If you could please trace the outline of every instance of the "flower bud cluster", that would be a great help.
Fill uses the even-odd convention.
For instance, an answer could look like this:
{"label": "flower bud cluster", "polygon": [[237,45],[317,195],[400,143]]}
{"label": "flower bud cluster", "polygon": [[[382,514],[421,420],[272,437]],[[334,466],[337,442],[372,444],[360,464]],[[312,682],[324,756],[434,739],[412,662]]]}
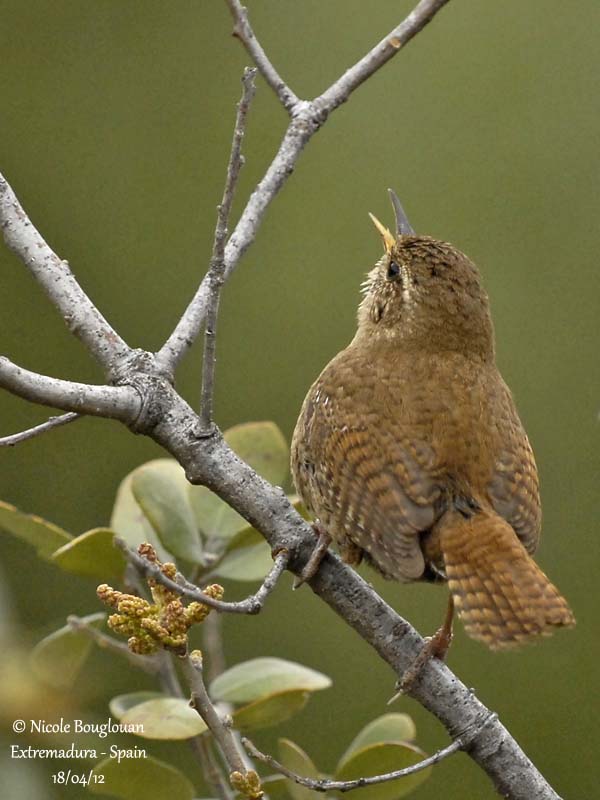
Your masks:
{"label": "flower bud cluster", "polygon": [[[111,629],[120,634],[128,637],[128,646],[132,652],[143,655],[152,654],[163,648],[181,655],[185,654],[187,647],[187,634],[190,626],[203,622],[210,612],[211,608],[197,601],[184,605],[179,594],[153,578],[149,578],[148,582],[154,603],[150,603],[143,598],[121,592],[105,584],[98,585],[97,594],[102,602],[116,610],[108,619],[108,624]],[[148,560],[157,565],[165,576],[174,581],[178,575],[175,564],[167,562],[161,564],[153,547],[146,543],[139,546],[138,553]],[[214,584],[203,589],[204,593],[215,599],[222,599],[224,591],[222,586]]]}
{"label": "flower bud cluster", "polygon": [[249,770],[244,773],[237,771],[232,772],[229,777],[232,788],[233,788],[245,797],[249,798],[249,800],[260,800],[264,795],[258,774],[253,770]]}

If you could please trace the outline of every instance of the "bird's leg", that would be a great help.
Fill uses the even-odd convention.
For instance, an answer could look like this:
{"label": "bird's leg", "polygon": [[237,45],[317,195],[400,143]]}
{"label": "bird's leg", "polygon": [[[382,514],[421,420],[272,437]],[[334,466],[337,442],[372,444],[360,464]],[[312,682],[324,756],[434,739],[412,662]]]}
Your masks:
{"label": "bird's leg", "polygon": [[315,520],[312,524],[313,529],[318,538],[314,548],[300,575],[294,578],[293,589],[297,589],[315,576],[331,542],[332,538],[323,527],[319,521]]}
{"label": "bird's leg", "polygon": [[421,651],[406,671],[397,685],[398,693],[392,698],[391,702],[399,695],[408,693],[414,682],[430,659],[435,657],[443,661],[446,657],[453,635],[454,604],[452,595],[450,593],[446,614],[443,625],[439,628],[433,636],[425,639],[425,643]]}

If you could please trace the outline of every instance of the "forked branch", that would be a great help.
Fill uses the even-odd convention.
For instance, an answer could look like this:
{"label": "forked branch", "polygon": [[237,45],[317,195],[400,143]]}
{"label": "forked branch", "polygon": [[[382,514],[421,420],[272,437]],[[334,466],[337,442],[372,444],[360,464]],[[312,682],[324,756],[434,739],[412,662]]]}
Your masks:
{"label": "forked branch", "polygon": [[450,744],[428,757],[408,767],[382,774],[343,781],[323,778],[318,779],[302,776],[287,768],[271,756],[262,752],[247,737],[242,737],[242,743],[251,756],[267,764],[278,772],[298,784],[317,792],[337,791],[343,793],[367,786],[372,786],[389,782],[418,773],[429,767],[433,766],[467,746],[470,739],[491,721],[497,717],[494,713],[484,717],[483,721],[453,740]]}
{"label": "forked branch", "polygon": [[275,93],[286,110],[291,114],[300,101],[283,80],[269,59],[255,35],[249,22],[247,10],[238,0],[226,0],[227,5],[234,20],[233,34],[241,40],[265,80]]}
{"label": "forked branch", "polygon": [[162,572],[159,565],[141,555],[130,547],[120,537],[115,537],[114,542],[118,546],[140,574],[147,578],[151,578],[177,594],[210,607],[218,611],[229,613],[254,615],[260,612],[268,596],[273,590],[287,566],[289,558],[287,551],[281,549],[275,557],[273,565],[257,592],[241,601],[233,602],[226,602],[209,596],[201,591],[198,587],[186,580],[184,576],[178,573],[176,581],[172,580]]}
{"label": "forked branch", "polygon": [[[246,10],[238,0],[226,0],[234,20],[234,31],[244,44],[262,74],[292,118],[277,153],[264,176],[253,192],[227,245],[224,255],[224,279],[228,278],[255,237],[269,205],[294,169],[302,150],[325,122],[331,112],[347,100],[355,89],[378,70],[431,21],[448,0],[421,0],[409,15],[369,52],[319,96],[311,101],[298,99],[271,64],[251,27]],[[166,370],[173,370],[198,335],[206,315],[209,291],[209,276],[207,275],[170,336],[156,356]]]}

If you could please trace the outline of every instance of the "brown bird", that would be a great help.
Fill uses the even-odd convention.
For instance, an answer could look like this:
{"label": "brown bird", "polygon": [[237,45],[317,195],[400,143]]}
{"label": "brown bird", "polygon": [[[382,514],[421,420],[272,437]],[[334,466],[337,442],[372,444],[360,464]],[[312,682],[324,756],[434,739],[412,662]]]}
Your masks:
{"label": "brown bird", "polygon": [[576,622],[565,600],[531,557],[540,540],[541,512],[537,472],[533,453],[509,391],[496,366],[493,329],[488,300],[476,266],[453,245],[414,233],[395,194],[390,189],[396,217],[396,237],[372,216],[383,240],[385,253],[368,275],[358,311],[358,329],[351,343],[327,365],[306,396],[293,436],[291,466],[298,493],[316,519],[319,543],[303,574],[303,580],[313,576],[329,542],[334,539],[345,561],[357,565],[363,558],[385,576],[402,582],[447,580],[451,602],[444,626],[435,636],[429,651],[443,657],[450,641],[454,604],[468,634],[493,649],[507,648]]}

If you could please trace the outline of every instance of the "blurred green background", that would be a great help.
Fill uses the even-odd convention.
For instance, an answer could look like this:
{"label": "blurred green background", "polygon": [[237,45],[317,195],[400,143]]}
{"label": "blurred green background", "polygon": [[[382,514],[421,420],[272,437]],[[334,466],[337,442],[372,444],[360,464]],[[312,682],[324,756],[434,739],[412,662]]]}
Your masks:
{"label": "blurred green background", "polygon": [[[396,188],[416,230],[450,240],[479,263],[493,305],[500,368],[515,395],[541,471],[545,521],[539,561],[572,603],[579,626],[521,652],[493,655],[458,631],[448,664],[493,708],[561,795],[592,798],[597,782],[591,767],[598,749],[597,706],[591,685],[600,653],[597,624],[599,543],[597,493],[600,386],[598,364],[600,209],[599,186],[598,0],[485,3],[455,0],[401,53],[335,113],[305,152],[224,294],[220,324],[216,414],[221,427],[252,419],[274,419],[289,438],[305,392],[322,367],[353,335],[359,284],[381,249],[366,212],[391,220],[385,188]],[[207,267],[245,56],[223,2],[0,0],[0,167],[45,238],[71,265],[84,288],[130,345],[158,349],[179,317]],[[299,660],[334,677],[334,688],[315,697],[300,716],[257,739],[269,749],[278,735],[291,736],[308,750],[321,768],[330,769],[360,726],[384,712],[395,678],[364,643],[306,589],[292,595],[288,578],[260,618],[224,620],[228,663],[260,654]],[[74,533],[107,523],[120,477],[160,450],[114,423],[90,418],[0,453],[0,499],[45,516]],[[316,96],[411,10],[412,2],[340,0],[290,2],[249,2],[252,24],[275,65],[299,96]],[[29,369],[82,381],[102,381],[101,374],[16,258],[2,247],[1,352]],[[25,650],[72,611],[90,613],[99,610],[91,582],[69,578],[36,560],[29,549],[0,532],[4,627],[13,625],[10,648]],[[233,213],[238,213],[277,149],[287,118],[261,79],[244,148],[247,157]],[[445,607],[445,593],[433,587],[386,584],[366,569],[365,575],[394,607],[426,634],[436,628]],[[414,798],[493,798],[487,778],[462,754],[439,765]],[[102,715],[110,695],[151,684],[102,653],[79,686],[80,696]],[[48,762],[29,763],[27,787],[18,774],[11,798],[80,797],[85,792],[50,786]],[[48,412],[2,394],[0,435],[17,431],[45,418]],[[430,752],[447,741],[439,724],[409,699],[396,705],[414,716],[421,746]],[[196,347],[179,372],[178,387],[193,405],[199,396],[200,350]],[[184,767],[203,793],[186,746],[171,744],[153,751]],[[228,586],[229,597],[241,596],[247,585]],[[20,697],[4,679],[3,693]],[[7,732],[1,755],[15,737]]]}

